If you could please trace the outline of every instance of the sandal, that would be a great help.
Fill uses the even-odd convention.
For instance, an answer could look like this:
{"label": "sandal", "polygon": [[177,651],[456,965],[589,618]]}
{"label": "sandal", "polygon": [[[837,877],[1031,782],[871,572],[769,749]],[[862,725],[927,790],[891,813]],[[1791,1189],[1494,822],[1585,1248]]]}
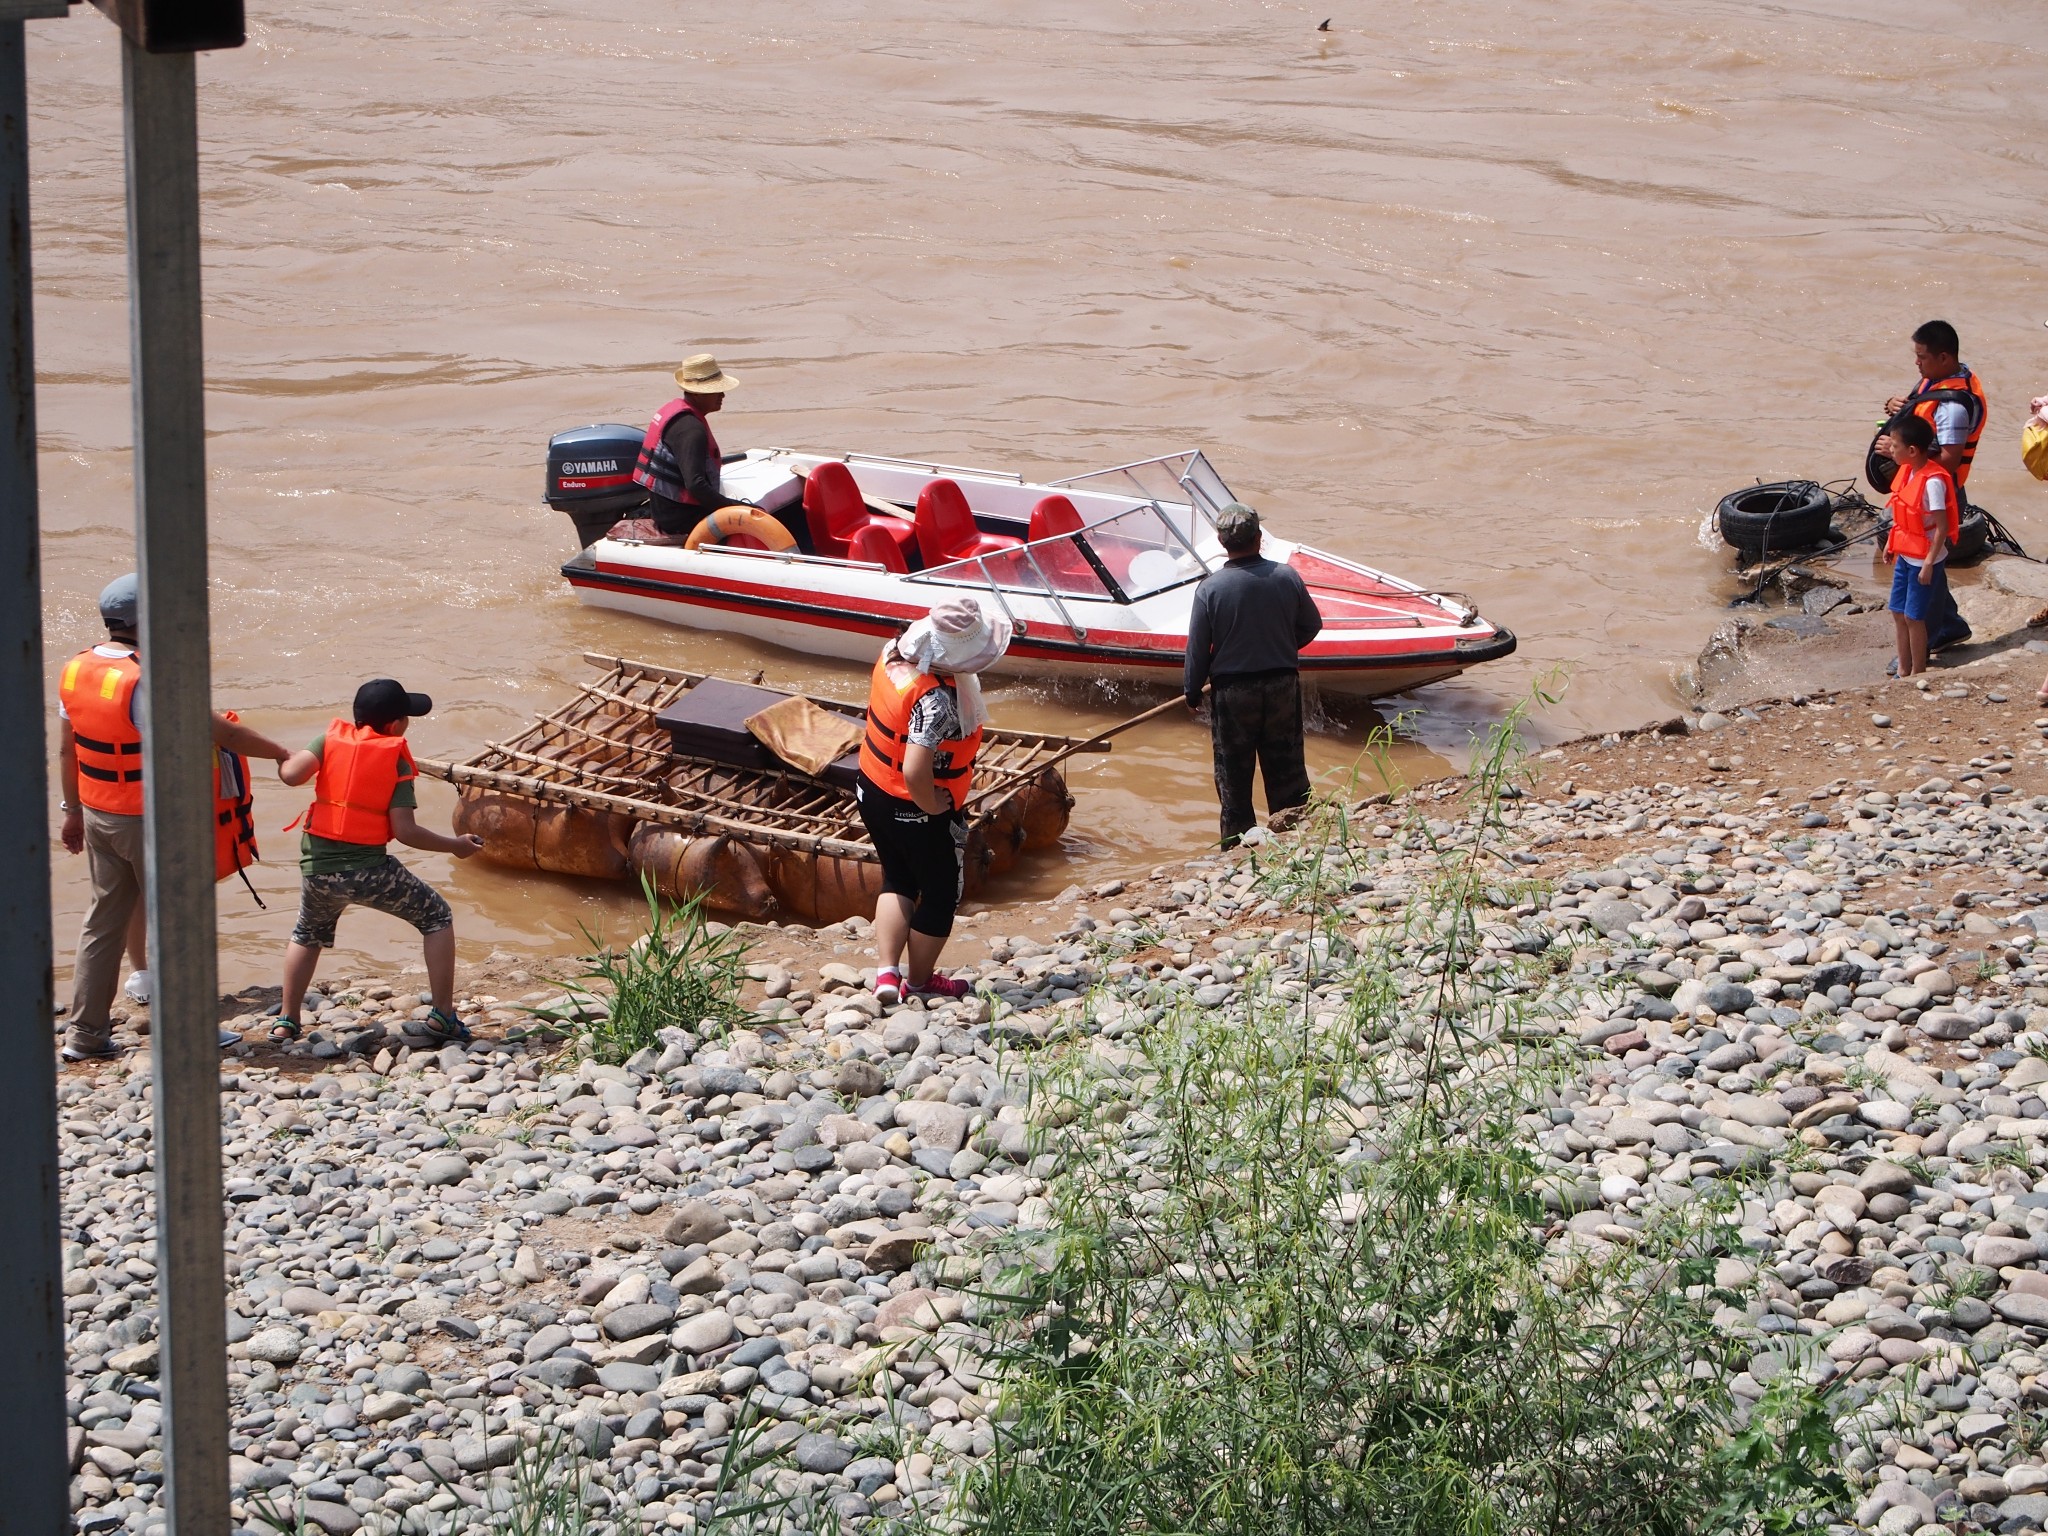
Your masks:
{"label": "sandal", "polygon": [[297,1019],[280,1018],[270,1026],[269,1039],[277,1044],[299,1039],[302,1032],[302,1025]]}
{"label": "sandal", "polygon": [[467,1043],[473,1039],[472,1031],[457,1017],[436,1008],[430,1010],[426,1018],[418,1022],[420,1030],[430,1038],[445,1043]]}

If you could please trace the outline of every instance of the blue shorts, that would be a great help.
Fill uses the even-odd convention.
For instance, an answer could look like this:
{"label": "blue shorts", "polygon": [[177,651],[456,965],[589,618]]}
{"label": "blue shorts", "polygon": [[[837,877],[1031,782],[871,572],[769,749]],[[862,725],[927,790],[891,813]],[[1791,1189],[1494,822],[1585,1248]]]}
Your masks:
{"label": "blue shorts", "polygon": [[1919,582],[1920,565],[1900,556],[1895,560],[1892,586],[1888,604],[1889,610],[1910,620],[1926,622],[1935,607],[1937,592],[1945,588],[1945,562],[1936,566],[1928,583]]}

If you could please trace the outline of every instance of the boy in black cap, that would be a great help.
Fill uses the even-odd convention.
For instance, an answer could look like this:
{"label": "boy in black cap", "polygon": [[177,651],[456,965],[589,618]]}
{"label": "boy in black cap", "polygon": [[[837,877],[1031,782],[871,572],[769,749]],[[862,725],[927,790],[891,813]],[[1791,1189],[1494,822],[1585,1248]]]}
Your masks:
{"label": "boy in black cap", "polygon": [[355,694],[352,723],[335,719],[321,737],[280,765],[280,777],[288,786],[315,780],[315,801],[306,818],[301,850],[302,906],[286,956],[280,1017],[271,1034],[275,1040],[296,1039],[301,1029],[299,1014],[322,949],[333,946],[337,919],[349,905],[364,905],[410,922],[422,935],[432,1003],[423,1031],[437,1041],[467,1040],[470,1033],[452,1011],[455,952],[452,914],[445,899],[388,853],[386,845],[394,837],[405,845],[466,859],[483,847],[476,835],[448,836],[417,825],[414,764],[404,739],[410,719],[430,713],[431,700],[386,677],[365,682]]}

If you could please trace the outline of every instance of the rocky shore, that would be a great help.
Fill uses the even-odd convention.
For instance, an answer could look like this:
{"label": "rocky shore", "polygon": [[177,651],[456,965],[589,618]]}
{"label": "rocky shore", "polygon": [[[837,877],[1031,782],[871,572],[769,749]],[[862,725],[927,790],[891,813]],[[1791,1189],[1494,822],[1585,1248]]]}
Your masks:
{"label": "rocky shore", "polygon": [[[854,1530],[944,1506],[948,1470],[993,1444],[973,1298],[956,1289],[993,1235],[1044,1225],[1053,1165],[1031,1133],[1032,1066],[1047,1053],[1149,1027],[1178,1002],[1225,1008],[1254,965],[1284,983],[1309,967],[1307,924],[1257,879],[1270,844],[974,921],[958,945],[982,991],[957,1005],[881,1009],[863,986],[859,928],[756,934],[752,1028],[705,1040],[679,1030],[624,1066],[599,1066],[546,1039],[515,1039],[560,986],[464,999],[478,1042],[434,1051],[404,1043],[418,995],[390,979],[332,986],[308,1041],[223,1062],[234,1477],[251,1530],[265,1495],[325,1532],[478,1529],[507,1502],[523,1445],[552,1436],[588,1457],[591,1504],[637,1530],[690,1530],[706,1519],[735,1433],[774,1458],[766,1484]],[[1995,660],[1909,684],[1769,705],[1551,749],[1512,806],[1499,900],[1478,915],[1488,958],[1581,1053],[1581,1079],[1523,1121],[1552,1178],[1556,1243],[1626,1244],[1655,1207],[1738,1186],[1743,1253],[1721,1259],[1718,1281],[1743,1298],[1716,1319],[1748,1360],[1732,1389],[1750,1401],[1786,1369],[1829,1384],[1854,1493],[1837,1530],[2048,1529],[2048,721],[2019,662]],[[83,1531],[146,1530],[160,1520],[146,1061],[66,1070],[61,1084],[76,1501]],[[1345,921],[1377,932],[1426,874],[1458,784],[1360,808],[1371,871],[1340,902]]]}

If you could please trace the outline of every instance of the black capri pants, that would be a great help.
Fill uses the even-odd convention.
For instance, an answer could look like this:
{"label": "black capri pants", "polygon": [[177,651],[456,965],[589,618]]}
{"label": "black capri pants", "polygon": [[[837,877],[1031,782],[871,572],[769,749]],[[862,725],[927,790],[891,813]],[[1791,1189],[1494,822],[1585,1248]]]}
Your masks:
{"label": "black capri pants", "polygon": [[900,896],[915,903],[909,926],[914,932],[943,939],[950,936],[964,883],[965,853],[968,831],[965,816],[957,809],[943,816],[930,816],[911,801],[888,795],[862,774],[857,781],[857,798],[861,816],[881,861],[884,893]]}

